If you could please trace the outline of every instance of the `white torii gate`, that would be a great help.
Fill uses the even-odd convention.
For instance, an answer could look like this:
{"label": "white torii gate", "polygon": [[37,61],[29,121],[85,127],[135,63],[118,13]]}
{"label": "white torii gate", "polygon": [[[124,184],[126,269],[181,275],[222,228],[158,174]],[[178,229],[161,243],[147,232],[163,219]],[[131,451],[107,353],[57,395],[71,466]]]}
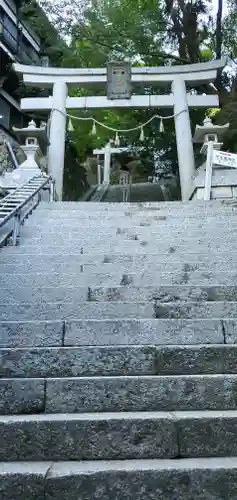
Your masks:
{"label": "white torii gate", "polygon": [[[100,156],[104,156],[104,171],[103,184],[109,184],[110,182],[110,173],[111,155],[114,154],[119,154],[126,151],[130,151],[128,147],[113,147],[111,146],[111,142],[109,141],[105,146],[104,148],[94,149],[92,153],[98,157]],[[99,164],[98,165],[98,184],[101,184],[101,168]]]}
{"label": "white torii gate", "polygon": [[189,107],[196,108],[204,108],[219,107],[218,95],[205,95],[187,94],[186,87],[186,82],[194,87],[203,83],[216,81],[217,71],[225,66],[227,60],[215,60],[210,62],[179,66],[163,67],[132,67],[131,78],[132,83],[152,84],[157,83],[171,84],[171,95],[132,95],[131,99],[121,99],[109,100],[106,96],[84,97],[68,97],[68,87],[80,86],[85,87],[93,83],[107,84],[107,68],[92,68],[77,69],[27,66],[14,63],[14,70],[23,76],[24,83],[31,86],[44,88],[48,87],[53,88],[52,96],[45,98],[25,98],[21,100],[21,109],[25,111],[47,110],[52,112],[51,119],[48,169],[55,181],[55,186],[58,199],[62,199],[65,144],[66,122],[66,109],[130,108],[173,108],[175,125],[182,200],[189,200],[194,187],[193,180],[195,169],[191,129],[189,115]]}

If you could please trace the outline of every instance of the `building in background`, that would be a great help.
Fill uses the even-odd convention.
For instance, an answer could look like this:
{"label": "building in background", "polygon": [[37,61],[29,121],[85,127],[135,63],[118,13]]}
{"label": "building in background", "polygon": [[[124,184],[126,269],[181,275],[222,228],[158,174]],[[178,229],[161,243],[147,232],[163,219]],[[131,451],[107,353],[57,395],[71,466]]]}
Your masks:
{"label": "building in background", "polygon": [[[23,17],[21,7],[25,2],[22,0],[1,0],[0,3],[0,136],[4,134],[13,137],[12,131],[12,126],[20,127],[25,126],[29,118],[22,113],[20,109],[20,98],[23,97],[22,92],[22,84],[12,68],[12,62],[19,62],[23,64],[40,65],[45,66],[49,64],[49,59],[45,54],[45,49],[47,42],[37,33],[37,29],[33,28],[28,20],[26,22]],[[35,1],[34,6],[38,11],[42,18],[45,32],[54,30],[54,29],[36,2]],[[57,37],[56,31],[54,36]]]}

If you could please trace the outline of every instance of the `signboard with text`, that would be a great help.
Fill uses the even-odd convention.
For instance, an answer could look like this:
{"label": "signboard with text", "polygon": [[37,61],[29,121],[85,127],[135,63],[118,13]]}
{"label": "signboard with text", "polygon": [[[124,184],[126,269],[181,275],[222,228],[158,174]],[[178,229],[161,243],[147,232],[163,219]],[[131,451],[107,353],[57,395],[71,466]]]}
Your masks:
{"label": "signboard with text", "polygon": [[131,99],[131,64],[128,62],[112,62],[107,64],[107,98],[111,100],[114,99]]}
{"label": "signboard with text", "polygon": [[237,154],[230,153],[217,150],[214,150],[213,153],[213,164],[216,165],[233,168],[237,168]]}

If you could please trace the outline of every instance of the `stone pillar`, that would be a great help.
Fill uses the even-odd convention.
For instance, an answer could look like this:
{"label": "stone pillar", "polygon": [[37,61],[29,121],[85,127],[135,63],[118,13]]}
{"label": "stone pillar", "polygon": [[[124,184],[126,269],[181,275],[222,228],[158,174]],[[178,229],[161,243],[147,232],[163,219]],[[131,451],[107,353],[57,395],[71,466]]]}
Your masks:
{"label": "stone pillar", "polygon": [[[53,89],[53,94],[52,105],[53,111],[51,115],[50,132],[50,143],[48,155],[48,170],[55,182],[55,188],[56,196],[58,201],[62,201],[63,185],[64,162],[65,148],[66,122],[66,101],[68,89],[66,82],[55,82]],[[63,114],[56,110],[61,110],[64,114]]]}
{"label": "stone pillar", "polygon": [[110,184],[110,171],[111,153],[111,146],[109,141],[108,143],[104,149],[104,175],[103,184],[107,184],[106,185]]}
{"label": "stone pillar", "polygon": [[187,95],[185,82],[182,77],[176,77],[172,84],[172,90],[174,97],[174,114],[181,113],[174,118],[175,124],[177,148],[180,178],[182,201],[187,201],[192,193],[194,188],[193,179],[195,175],[195,165],[194,158],[192,137],[189,114]]}
{"label": "stone pillar", "polygon": [[97,157],[97,181],[98,185],[101,185],[101,171],[100,158],[98,154]]}
{"label": "stone pillar", "polygon": [[212,177],[213,169],[212,171],[213,157],[213,145],[214,145],[213,141],[209,141],[208,143],[207,150],[206,169],[205,181],[204,196],[204,201],[209,201],[211,198]]}

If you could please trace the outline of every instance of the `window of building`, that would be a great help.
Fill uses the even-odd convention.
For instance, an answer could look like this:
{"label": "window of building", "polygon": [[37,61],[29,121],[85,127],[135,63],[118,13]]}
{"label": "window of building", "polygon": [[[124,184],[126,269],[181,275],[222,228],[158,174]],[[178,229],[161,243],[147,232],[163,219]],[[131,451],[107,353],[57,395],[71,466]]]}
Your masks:
{"label": "window of building", "polygon": [[40,60],[39,56],[37,52],[23,35],[21,42],[21,53],[20,55],[26,63],[27,63],[28,60],[28,64],[39,64],[39,60]]}
{"label": "window of building", "polygon": [[15,52],[17,51],[18,30],[16,25],[10,18],[3,10],[4,9],[0,9],[0,26],[1,24],[0,33],[2,38],[5,43]]}
{"label": "window of building", "polygon": [[1,125],[8,129],[9,128],[10,116],[10,106],[0,95],[0,127]]}

